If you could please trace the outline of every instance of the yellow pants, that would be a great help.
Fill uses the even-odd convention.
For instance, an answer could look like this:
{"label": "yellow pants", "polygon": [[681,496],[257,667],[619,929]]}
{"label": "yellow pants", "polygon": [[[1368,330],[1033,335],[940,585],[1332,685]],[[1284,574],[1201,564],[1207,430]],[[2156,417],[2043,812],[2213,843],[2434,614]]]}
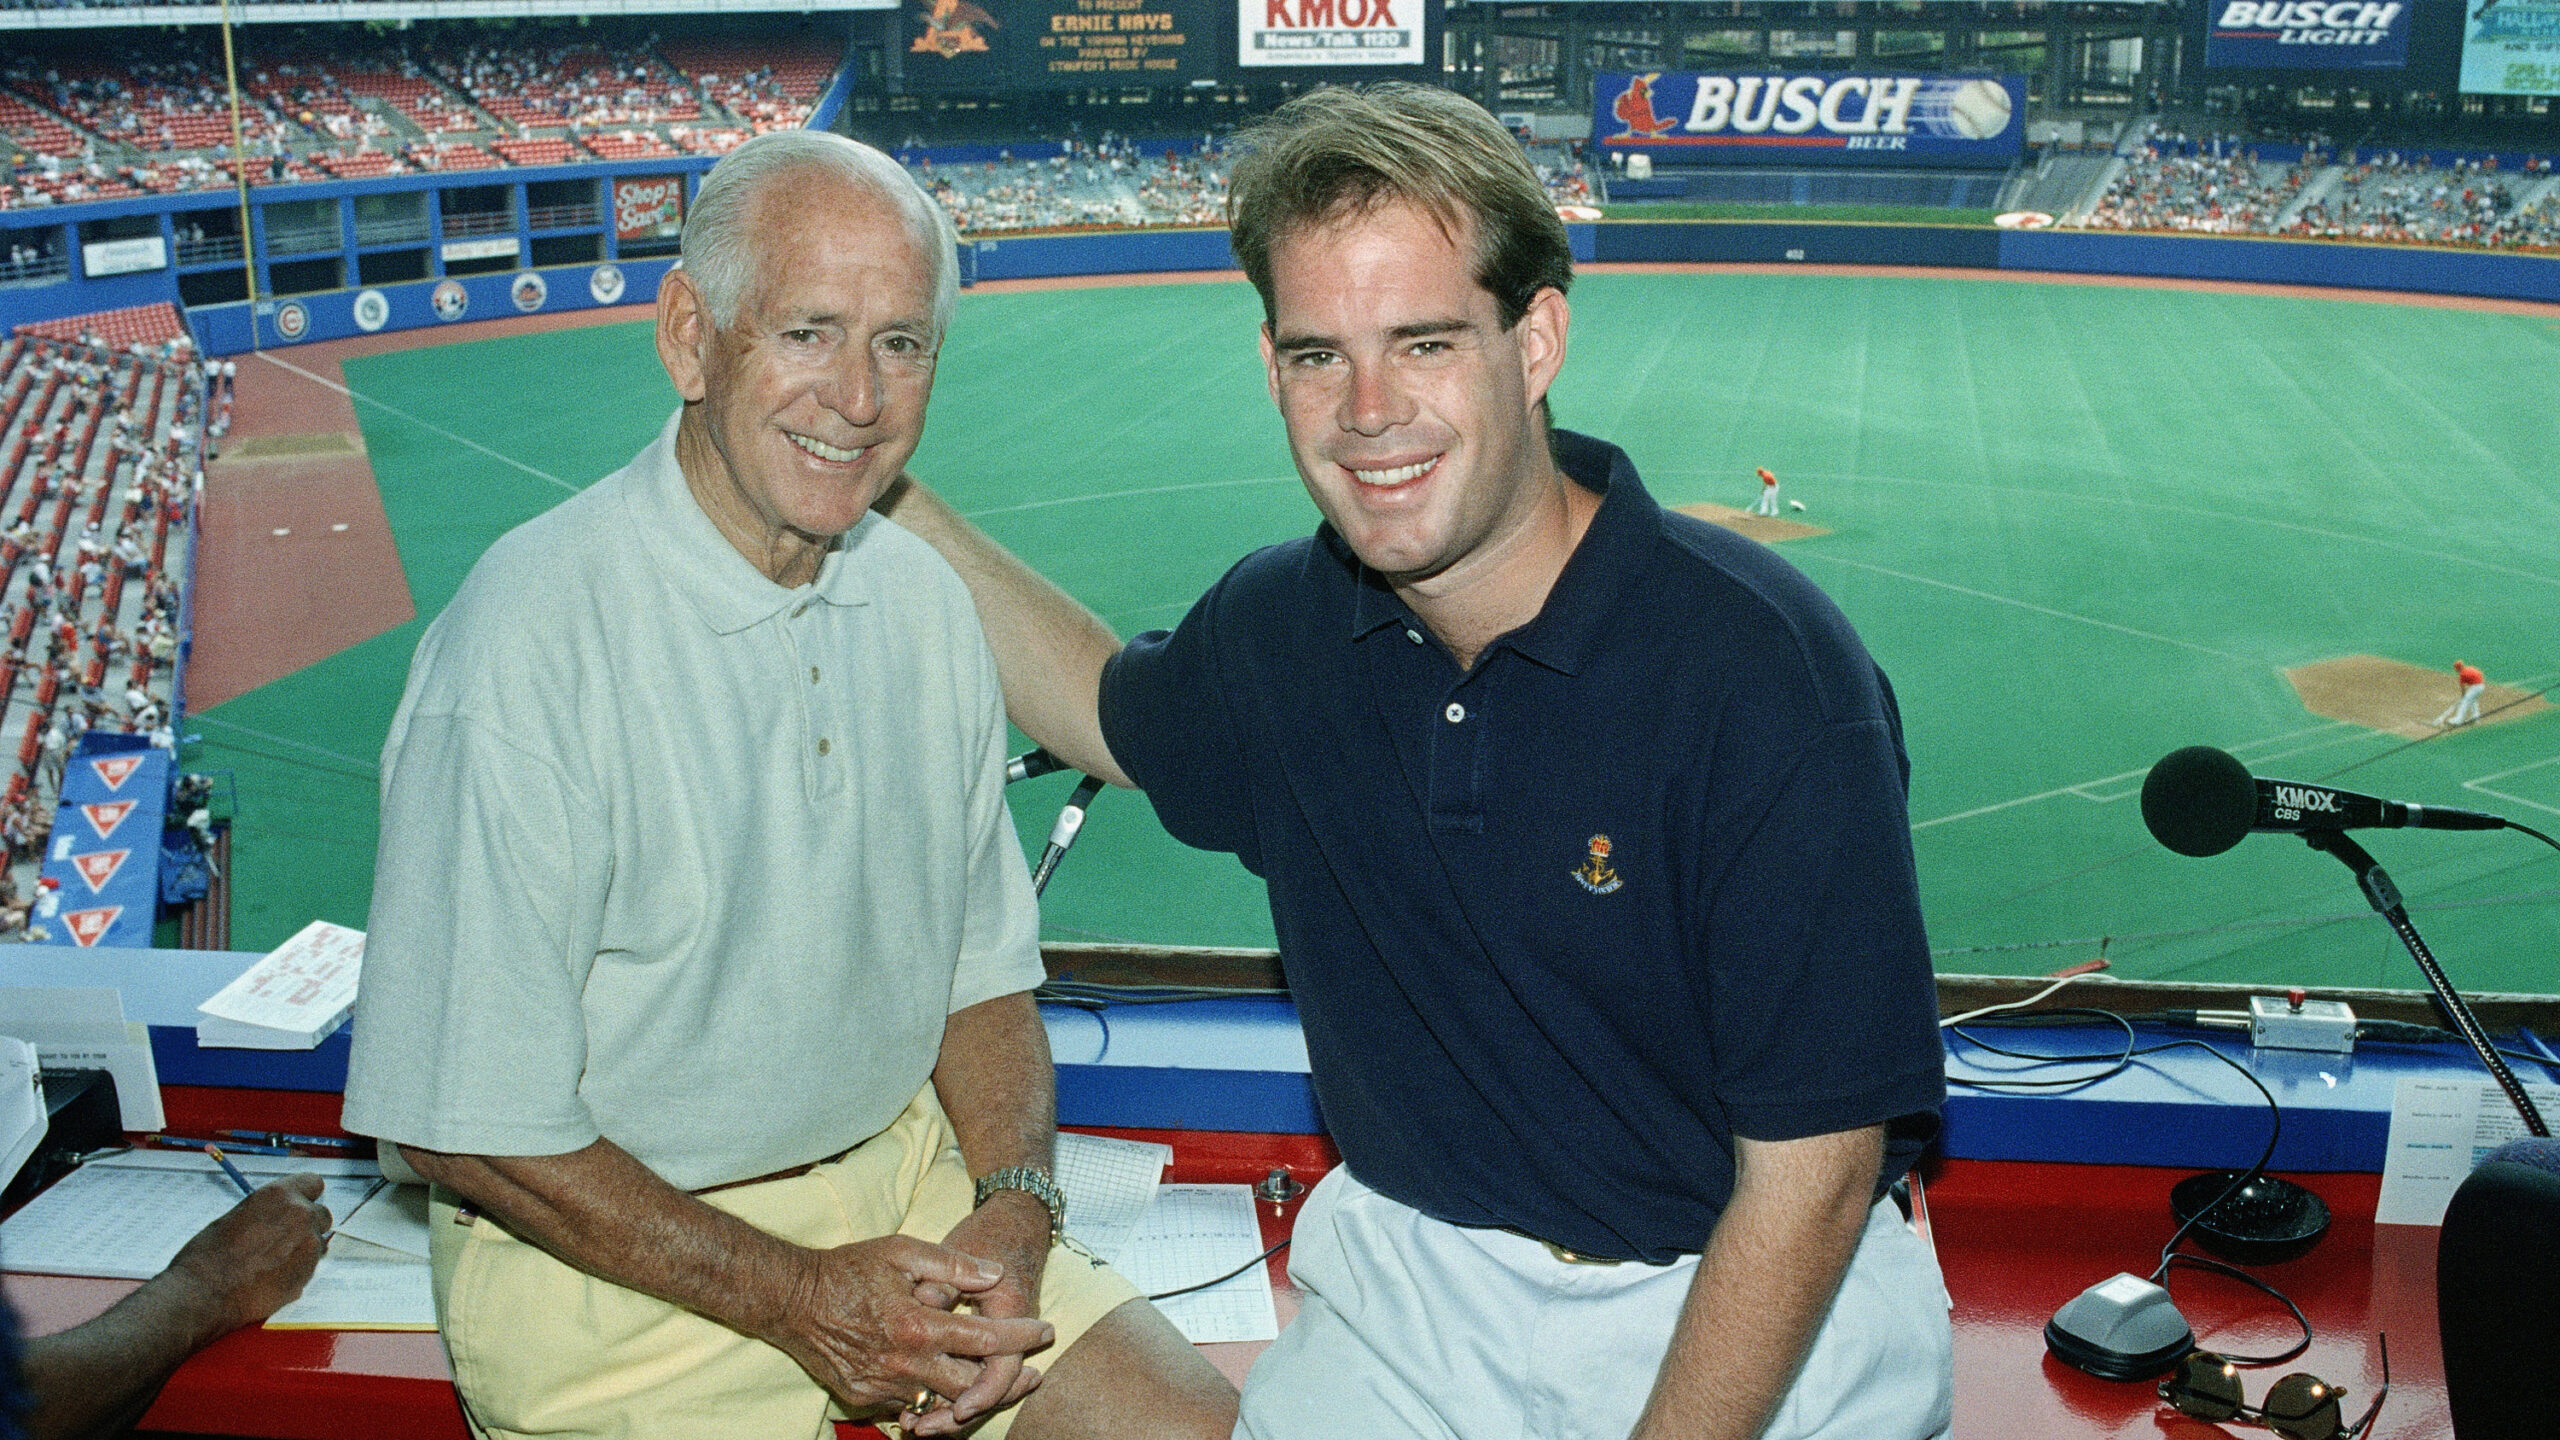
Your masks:
{"label": "yellow pants", "polygon": [[[480,1440],[590,1436],[600,1440],[822,1440],[841,1413],[823,1389],[785,1353],[698,1314],[585,1274],[481,1217],[467,1218],[441,1189],[430,1206],[431,1249],[437,1316],[467,1417]],[[782,1239],[813,1248],[827,1248],[895,1233],[937,1242],[973,1208],[973,1188],[947,1120],[929,1084],[893,1125],[839,1160],[793,1178],[714,1192],[704,1201]],[[1043,1278],[1041,1316],[1055,1326],[1058,1343],[1041,1358],[1052,1362],[1099,1320],[1138,1293],[1114,1271],[1064,1246],[1053,1246]],[[1001,1438],[1014,1418],[1009,1408],[972,1433]]]}

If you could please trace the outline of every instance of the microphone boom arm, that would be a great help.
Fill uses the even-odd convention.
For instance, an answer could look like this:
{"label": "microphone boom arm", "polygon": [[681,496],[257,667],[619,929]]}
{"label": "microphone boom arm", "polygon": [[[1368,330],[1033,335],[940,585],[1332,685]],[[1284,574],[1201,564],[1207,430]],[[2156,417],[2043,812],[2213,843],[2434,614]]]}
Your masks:
{"label": "microphone boom arm", "polygon": [[2476,1054],[2519,1113],[2530,1135],[2547,1138],[2550,1133],[2536,1106],[2496,1050],[2484,1028],[2454,987],[2411,922],[2396,886],[2370,854],[2341,830],[2308,830],[2301,837],[2311,848],[2332,855],[2353,872],[2369,904],[2383,917],[2407,949],[2428,982],[2440,1011]]}

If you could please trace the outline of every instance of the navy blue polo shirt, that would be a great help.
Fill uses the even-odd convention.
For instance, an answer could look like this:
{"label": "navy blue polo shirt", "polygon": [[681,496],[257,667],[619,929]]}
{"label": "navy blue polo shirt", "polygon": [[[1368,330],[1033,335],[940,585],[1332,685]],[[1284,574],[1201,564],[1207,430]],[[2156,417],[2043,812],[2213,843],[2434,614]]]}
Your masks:
{"label": "navy blue polo shirt", "polygon": [[1539,615],[1463,668],[1330,528],[1239,561],[1172,630],[1138,636],[1104,671],[1100,712],[1111,753],[1185,844],[1232,853],[1266,881],[1285,972],[1301,1013],[1322,1115],[1349,1166],[1377,1191],[1454,1225],[1511,1227],[1595,1256],[1660,1260],[1702,1248],[1732,1189],[1734,1136],[1778,1141],[1892,1121],[1888,1183],[1934,1132],[1944,1076],[1905,805],[1908,766],[1892,691],[1838,609],[1769,547],[1658,506],[1616,446],[1558,431],[1557,452],[1569,476],[1604,499]]}

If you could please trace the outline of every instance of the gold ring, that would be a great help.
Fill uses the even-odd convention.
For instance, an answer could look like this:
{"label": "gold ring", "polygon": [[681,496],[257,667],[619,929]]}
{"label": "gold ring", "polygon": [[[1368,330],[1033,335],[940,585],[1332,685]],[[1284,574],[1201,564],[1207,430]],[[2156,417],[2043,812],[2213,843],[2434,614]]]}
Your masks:
{"label": "gold ring", "polygon": [[907,1408],[908,1412],[919,1415],[925,1414],[940,1397],[930,1386],[919,1389],[909,1402]]}

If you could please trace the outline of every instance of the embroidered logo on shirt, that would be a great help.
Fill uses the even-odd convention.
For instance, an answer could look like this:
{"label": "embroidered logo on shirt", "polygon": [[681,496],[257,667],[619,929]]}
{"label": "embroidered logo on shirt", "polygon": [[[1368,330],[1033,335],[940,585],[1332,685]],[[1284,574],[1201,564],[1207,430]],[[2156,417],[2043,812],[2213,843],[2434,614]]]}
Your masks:
{"label": "embroidered logo on shirt", "polygon": [[1617,891],[1625,882],[1608,862],[1613,848],[1609,837],[1601,834],[1590,837],[1585,862],[1572,872],[1573,878],[1587,890],[1596,895],[1604,895]]}

